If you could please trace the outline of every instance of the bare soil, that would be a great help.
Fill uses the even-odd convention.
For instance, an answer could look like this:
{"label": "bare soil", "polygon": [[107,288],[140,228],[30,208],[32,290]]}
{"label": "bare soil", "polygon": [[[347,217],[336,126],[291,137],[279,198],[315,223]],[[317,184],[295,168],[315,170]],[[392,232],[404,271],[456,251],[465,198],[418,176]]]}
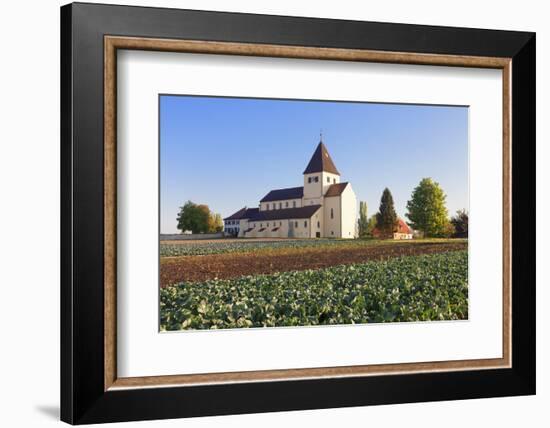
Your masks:
{"label": "bare soil", "polygon": [[160,272],[161,287],[180,282],[201,282],[213,279],[227,279],[256,274],[267,274],[286,271],[295,271],[311,269],[318,269],[338,265],[360,263],[372,260],[381,260],[401,256],[437,253],[467,249],[467,242],[446,242],[442,243],[420,243],[413,245],[407,243],[358,247],[348,247],[288,248],[270,252],[246,253],[231,253],[202,256],[189,256],[165,258],[161,259]]}

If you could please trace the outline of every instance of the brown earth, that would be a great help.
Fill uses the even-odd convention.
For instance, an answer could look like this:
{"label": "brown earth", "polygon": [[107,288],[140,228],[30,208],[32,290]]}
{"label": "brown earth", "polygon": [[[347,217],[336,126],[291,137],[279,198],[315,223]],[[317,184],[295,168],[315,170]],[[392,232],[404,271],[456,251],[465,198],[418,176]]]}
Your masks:
{"label": "brown earth", "polygon": [[357,247],[337,247],[288,248],[266,253],[231,253],[200,256],[188,256],[165,258],[161,259],[160,272],[161,287],[180,282],[201,282],[215,278],[226,279],[255,274],[265,274],[288,271],[324,268],[337,265],[359,263],[371,260],[380,260],[394,257],[410,255],[429,254],[467,249],[467,242],[446,243],[420,243],[413,245],[407,243]]}

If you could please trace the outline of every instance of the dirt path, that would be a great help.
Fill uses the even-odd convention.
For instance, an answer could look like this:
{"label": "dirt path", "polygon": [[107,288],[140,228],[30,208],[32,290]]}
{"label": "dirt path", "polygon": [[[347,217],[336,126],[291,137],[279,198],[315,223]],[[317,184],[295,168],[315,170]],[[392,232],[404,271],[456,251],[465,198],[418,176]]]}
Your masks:
{"label": "dirt path", "polygon": [[413,245],[407,244],[398,244],[358,247],[291,248],[269,253],[243,254],[239,253],[219,254],[204,256],[190,256],[161,259],[160,278],[162,287],[182,281],[200,282],[215,278],[226,279],[255,274],[266,274],[285,271],[316,269],[345,264],[361,263],[371,260],[379,260],[394,257],[409,255],[428,254],[468,249],[466,241],[457,243],[425,243]]}

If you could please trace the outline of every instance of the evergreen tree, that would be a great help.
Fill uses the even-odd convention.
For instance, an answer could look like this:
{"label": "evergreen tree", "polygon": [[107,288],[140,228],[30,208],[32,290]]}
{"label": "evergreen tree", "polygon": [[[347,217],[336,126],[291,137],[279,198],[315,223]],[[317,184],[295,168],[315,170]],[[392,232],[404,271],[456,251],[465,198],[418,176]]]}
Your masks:
{"label": "evergreen tree", "polygon": [[394,207],[394,203],[392,195],[389,189],[385,188],[382,195],[380,204],[379,211],[376,215],[376,227],[381,234],[382,238],[391,238],[396,230],[398,218]]}
{"label": "evergreen tree", "polygon": [[367,236],[368,232],[368,224],[367,207],[367,203],[364,201],[360,201],[359,217],[358,222],[359,237],[363,238]]}
{"label": "evergreen tree", "polygon": [[422,231],[425,237],[442,237],[447,235],[449,230],[449,222],[447,209],[445,205],[446,199],[446,195],[438,183],[429,178],[424,178],[413,191],[411,199],[407,203],[407,208],[408,212],[406,215],[409,220],[409,225],[414,229]]}

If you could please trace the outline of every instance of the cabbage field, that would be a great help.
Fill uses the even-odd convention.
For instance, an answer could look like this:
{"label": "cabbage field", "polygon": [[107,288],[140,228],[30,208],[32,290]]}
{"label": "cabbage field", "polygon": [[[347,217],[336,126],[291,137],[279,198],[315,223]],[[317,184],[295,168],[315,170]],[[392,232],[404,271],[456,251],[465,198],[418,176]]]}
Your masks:
{"label": "cabbage field", "polygon": [[202,282],[180,282],[160,289],[160,325],[162,331],[189,329],[216,329],[250,327],[302,326],[344,324],[444,320],[464,320],[468,318],[468,257],[467,250],[423,255],[399,257],[361,263],[332,266],[325,268],[246,276],[230,279],[214,279]]}
{"label": "cabbage field", "polygon": [[358,247],[387,245],[411,245],[435,243],[440,244],[448,243],[465,242],[465,240],[455,239],[428,239],[405,241],[377,240],[357,240],[337,239],[320,238],[314,239],[248,240],[244,239],[238,240],[223,240],[202,242],[197,240],[193,241],[182,241],[178,243],[161,243],[160,248],[160,257],[172,257],[202,255],[255,252],[259,250],[297,249],[341,247]]}

